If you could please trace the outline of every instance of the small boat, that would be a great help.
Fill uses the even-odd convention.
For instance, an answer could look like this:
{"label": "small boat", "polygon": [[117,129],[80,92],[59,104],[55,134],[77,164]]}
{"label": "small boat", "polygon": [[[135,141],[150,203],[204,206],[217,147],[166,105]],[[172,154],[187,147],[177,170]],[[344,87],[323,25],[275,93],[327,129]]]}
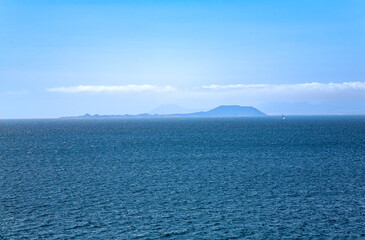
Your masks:
{"label": "small boat", "polygon": [[281,120],[285,120],[287,118],[283,115],[282,114]]}

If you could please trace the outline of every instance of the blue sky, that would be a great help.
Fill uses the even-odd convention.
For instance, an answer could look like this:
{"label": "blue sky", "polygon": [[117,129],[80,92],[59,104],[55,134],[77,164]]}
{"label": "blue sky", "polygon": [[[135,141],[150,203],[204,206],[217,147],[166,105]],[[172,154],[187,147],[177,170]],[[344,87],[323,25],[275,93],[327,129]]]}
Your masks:
{"label": "blue sky", "polygon": [[268,113],[307,114],[330,113],[365,114],[365,2],[361,0],[335,1],[196,1],[31,1],[2,0],[0,4],[0,118],[14,118],[55,117],[88,113],[111,114],[138,113],[147,112],[162,104],[176,104],[191,109],[204,110],[223,104],[253,105]]}

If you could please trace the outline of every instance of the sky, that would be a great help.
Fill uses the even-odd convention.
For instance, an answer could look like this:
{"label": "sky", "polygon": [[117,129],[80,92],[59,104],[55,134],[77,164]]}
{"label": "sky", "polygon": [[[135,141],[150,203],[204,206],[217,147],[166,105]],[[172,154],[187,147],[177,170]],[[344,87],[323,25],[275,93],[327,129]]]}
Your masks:
{"label": "sky", "polygon": [[26,0],[0,0],[0,118],[41,118],[82,115],[86,113],[95,114],[135,114],[149,112],[163,104],[175,104],[187,109],[206,110],[221,105],[233,105],[252,106],[270,114],[365,114],[365,0],[324,1],[312,0],[293,0],[187,1],[162,0],[146,1],[135,0],[131,1],[55,0],[44,1]]}

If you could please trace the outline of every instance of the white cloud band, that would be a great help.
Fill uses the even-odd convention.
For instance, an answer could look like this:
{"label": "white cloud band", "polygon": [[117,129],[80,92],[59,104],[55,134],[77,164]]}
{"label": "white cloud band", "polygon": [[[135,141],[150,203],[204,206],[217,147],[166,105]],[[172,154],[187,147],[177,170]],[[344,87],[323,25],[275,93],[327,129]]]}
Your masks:
{"label": "white cloud band", "polygon": [[248,89],[257,90],[286,90],[284,89],[291,90],[347,90],[351,89],[356,90],[365,90],[365,82],[354,82],[332,83],[325,83],[311,82],[313,83],[290,84],[281,84],[277,85],[263,84],[246,84],[224,85],[214,85],[216,84],[201,87],[205,89],[216,90],[250,90]]}

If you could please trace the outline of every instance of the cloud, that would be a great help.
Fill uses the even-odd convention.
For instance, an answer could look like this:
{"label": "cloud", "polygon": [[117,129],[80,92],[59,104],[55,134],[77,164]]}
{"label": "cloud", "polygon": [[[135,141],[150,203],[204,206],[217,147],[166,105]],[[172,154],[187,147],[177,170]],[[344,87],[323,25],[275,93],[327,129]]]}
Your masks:
{"label": "cloud", "polygon": [[[215,84],[202,86],[199,88],[190,89],[185,89],[182,91],[195,92],[200,92],[201,90],[217,92],[220,91],[243,91],[247,92],[264,91],[274,92],[293,91],[301,92],[310,91],[331,91],[354,90],[365,90],[365,82],[354,82],[332,83],[323,83],[313,82],[311,83],[287,84],[239,84],[219,85]],[[164,86],[151,85],[151,84],[136,85],[130,84],[132,85],[118,85],[114,86],[102,85],[83,85],[67,87],[48,88],[47,91],[52,92],[74,93],[89,92],[139,92],[144,91],[163,92],[167,92],[179,90],[183,90],[168,85]]]}
{"label": "cloud", "polygon": [[214,91],[225,90],[265,90],[276,91],[289,90],[287,91],[296,90],[296,91],[313,90],[329,91],[336,90],[365,90],[365,82],[354,82],[332,83],[323,83],[313,82],[311,83],[289,84],[279,84],[275,85],[265,84],[246,84],[224,85],[217,85],[215,84],[206,86],[202,86],[203,89],[216,90]]}
{"label": "cloud", "polygon": [[144,91],[163,92],[167,92],[175,90],[175,88],[173,87],[168,85],[164,86],[160,86],[145,84],[143,85],[120,85],[116,86],[98,85],[82,85],[70,87],[68,87],[48,88],[47,91],[51,92],[72,93],[78,93],[87,92],[91,93],[106,92],[140,92]]}
{"label": "cloud", "polygon": [[365,101],[365,82],[353,82],[331,83],[325,83],[311,82],[309,83],[287,84],[242,84],[220,85],[215,84],[201,87],[201,93],[208,95],[214,94],[218,98],[230,101],[246,104],[255,104],[253,105],[275,102],[303,102],[316,103],[332,101],[333,102],[340,102],[351,101],[355,104]]}

